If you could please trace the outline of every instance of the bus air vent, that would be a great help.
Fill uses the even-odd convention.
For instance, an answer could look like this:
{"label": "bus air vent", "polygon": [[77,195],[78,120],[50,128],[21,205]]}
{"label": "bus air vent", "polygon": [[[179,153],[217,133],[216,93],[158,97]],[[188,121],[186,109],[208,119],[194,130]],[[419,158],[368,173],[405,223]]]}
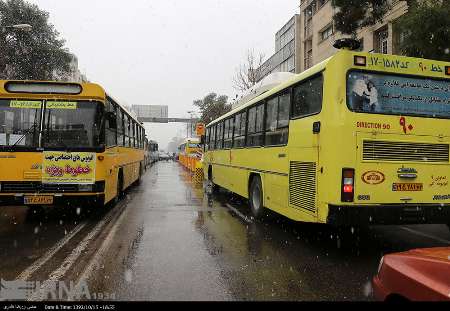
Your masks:
{"label": "bus air vent", "polygon": [[363,143],[363,161],[391,161],[402,162],[406,161],[415,162],[436,162],[440,163],[445,162],[449,162],[449,144],[443,144],[416,143],[404,142],[380,141],[370,140],[365,140]]}
{"label": "bus air vent", "polygon": [[289,189],[289,201],[291,205],[297,208],[306,210],[315,214],[316,212],[316,163],[310,162],[290,162]]}

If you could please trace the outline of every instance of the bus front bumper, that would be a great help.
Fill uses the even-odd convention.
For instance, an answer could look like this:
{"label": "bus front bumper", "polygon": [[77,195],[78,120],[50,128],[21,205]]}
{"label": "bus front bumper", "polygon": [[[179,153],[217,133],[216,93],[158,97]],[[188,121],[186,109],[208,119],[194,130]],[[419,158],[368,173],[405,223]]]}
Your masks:
{"label": "bus front bumper", "polygon": [[335,226],[382,225],[395,225],[418,224],[450,224],[450,204],[396,204],[394,205],[351,206],[343,206],[329,205],[329,211],[327,223]]}
{"label": "bus front bumper", "polygon": [[[104,205],[105,197],[104,193],[88,194],[47,194],[21,194],[20,195],[14,194],[0,194],[0,206],[31,206],[35,205],[48,206],[76,207],[85,206],[95,206]],[[50,204],[25,204],[25,197],[32,197],[37,196],[53,197],[53,202]]]}

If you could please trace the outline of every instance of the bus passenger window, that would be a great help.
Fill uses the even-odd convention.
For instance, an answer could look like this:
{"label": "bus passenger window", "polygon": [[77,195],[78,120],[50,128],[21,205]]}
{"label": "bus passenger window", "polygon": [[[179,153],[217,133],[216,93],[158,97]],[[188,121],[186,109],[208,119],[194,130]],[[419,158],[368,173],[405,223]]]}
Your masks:
{"label": "bus passenger window", "polygon": [[254,107],[249,110],[249,124],[248,129],[247,146],[263,146],[263,141],[264,131],[263,133],[264,125],[264,104],[261,104],[255,107]]}
{"label": "bus passenger window", "polygon": [[[237,114],[235,117],[234,129],[233,140],[233,147],[236,148],[242,147],[242,142],[245,137],[242,137],[241,134],[241,128],[240,130],[241,124],[241,115],[243,114]],[[245,134],[245,126],[244,128],[244,136]]]}
{"label": "bus passenger window", "polygon": [[[239,133],[237,137],[234,138],[234,141],[235,147],[240,148],[245,147],[246,126],[247,124],[247,114],[245,110],[244,112],[240,114],[240,120],[241,120],[238,133]],[[237,126],[236,129],[237,131]]]}
{"label": "bus passenger window", "polygon": [[[106,143],[108,147],[115,146],[117,145],[117,128],[112,128],[109,126],[109,122],[108,121],[108,126],[106,126]],[[106,104],[107,112],[110,112],[117,113],[116,110],[117,107],[113,105],[111,101],[107,100]]]}
{"label": "bus passenger window", "polygon": [[283,145],[287,143],[288,139],[289,112],[290,100],[290,93],[286,93],[268,101],[267,104],[266,130],[265,141],[265,145]]}
{"label": "bus passenger window", "polygon": [[205,142],[205,150],[209,150],[209,146],[210,130],[212,128],[208,128],[206,129]]}
{"label": "bus passenger window", "polygon": [[294,91],[293,110],[292,117],[297,118],[315,114],[319,113],[321,111],[322,103],[322,99],[323,79],[322,74],[305,82],[295,87]]}
{"label": "bus passenger window", "polygon": [[216,149],[222,149],[223,147],[223,134],[224,124],[225,123],[221,122],[217,125],[216,144]]}
{"label": "bus passenger window", "polygon": [[216,125],[213,125],[211,128],[210,142],[209,145],[210,150],[214,150],[215,149],[216,133]]}
{"label": "bus passenger window", "polygon": [[118,146],[123,146],[124,144],[124,133],[123,118],[123,114],[119,107],[118,109],[117,118],[117,126]]}
{"label": "bus passenger window", "polygon": [[225,121],[224,140],[224,149],[230,149],[232,146],[233,126],[233,120],[232,118]]}

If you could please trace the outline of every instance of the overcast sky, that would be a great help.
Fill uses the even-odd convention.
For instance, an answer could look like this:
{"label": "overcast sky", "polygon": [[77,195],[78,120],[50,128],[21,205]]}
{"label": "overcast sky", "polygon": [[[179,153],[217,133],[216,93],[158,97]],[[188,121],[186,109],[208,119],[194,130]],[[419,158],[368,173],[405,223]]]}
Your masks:
{"label": "overcast sky", "polygon": [[[212,91],[232,97],[236,93],[232,87],[232,78],[236,69],[244,59],[248,49],[252,48],[269,56],[274,53],[274,35],[291,17],[299,11],[299,0],[91,0],[29,0],[50,13],[50,21],[67,41],[67,47],[78,56],[80,69],[93,82],[99,83],[115,98],[125,105],[141,104],[156,105],[169,105],[169,117],[186,117],[188,111],[193,109],[192,102]],[[184,135],[186,126],[178,124],[150,124],[145,126],[149,133],[149,137],[160,142],[160,148],[165,149],[173,136]]]}

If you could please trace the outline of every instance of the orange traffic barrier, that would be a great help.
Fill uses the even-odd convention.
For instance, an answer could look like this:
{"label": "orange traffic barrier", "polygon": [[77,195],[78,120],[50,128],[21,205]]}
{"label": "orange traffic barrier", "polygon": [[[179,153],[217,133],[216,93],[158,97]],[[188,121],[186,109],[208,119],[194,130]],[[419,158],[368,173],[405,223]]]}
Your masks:
{"label": "orange traffic barrier", "polygon": [[185,167],[187,169],[194,174],[194,179],[196,183],[200,183],[203,182],[203,167],[201,159],[201,154],[180,154],[179,157],[179,163]]}

